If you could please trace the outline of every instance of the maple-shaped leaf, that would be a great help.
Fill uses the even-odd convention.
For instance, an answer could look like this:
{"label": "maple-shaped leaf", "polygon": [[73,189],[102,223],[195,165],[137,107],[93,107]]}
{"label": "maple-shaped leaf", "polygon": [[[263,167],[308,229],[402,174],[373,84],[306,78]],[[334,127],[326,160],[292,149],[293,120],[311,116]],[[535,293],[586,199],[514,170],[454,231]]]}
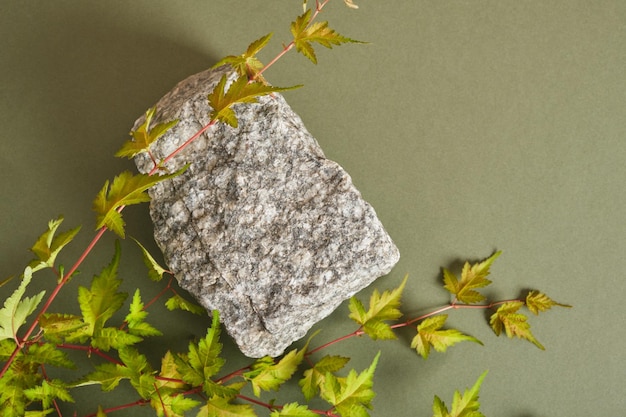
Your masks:
{"label": "maple-shaped leaf", "polygon": [[105,323],[122,307],[127,297],[127,293],[117,292],[122,280],[117,278],[117,274],[121,252],[119,242],[116,241],[114,255],[110,263],[101,271],[100,275],[94,276],[89,289],[79,285],[78,292],[78,300],[83,317],[83,321],[87,324],[86,334],[93,335],[103,328]]}
{"label": "maple-shaped leaf", "polygon": [[34,296],[21,298],[24,296],[27,287],[32,279],[32,268],[29,266],[25,268],[22,280],[18,288],[4,301],[4,305],[0,312],[0,340],[11,339],[18,341],[17,333],[19,329],[26,321],[29,315],[33,313],[45,295],[45,291],[40,292]]}
{"label": "maple-shaped leaf", "polygon": [[298,382],[306,399],[309,401],[315,397],[319,393],[320,387],[324,382],[327,373],[334,373],[342,369],[349,362],[350,358],[338,356],[329,356],[325,356],[312,367],[304,372],[304,377]]}
{"label": "maple-shaped leaf", "polygon": [[251,405],[247,404],[233,404],[230,399],[214,396],[209,399],[206,404],[199,411],[196,417],[258,417]]}
{"label": "maple-shaped leaf", "polygon": [[130,313],[126,316],[125,321],[128,325],[128,330],[130,334],[143,337],[163,335],[162,333],[151,325],[145,322],[148,312],[144,309],[144,305],[141,299],[140,290],[136,288],[130,307]]}
{"label": "maple-shaped leaf", "polygon": [[165,305],[169,311],[177,310],[177,309],[190,312],[197,315],[201,315],[201,316],[206,314],[206,310],[202,307],[192,302],[185,299],[181,296],[179,294],[175,294],[166,301]]}
{"label": "maple-shaped leaf", "polygon": [[562,307],[571,308],[571,305],[563,304],[556,302],[546,295],[538,291],[530,291],[526,297],[526,306],[533,314],[538,315],[540,311],[541,313],[550,309],[554,306],[558,306]]}
{"label": "maple-shaped leaf", "polygon": [[349,302],[350,318],[362,326],[363,331],[374,340],[379,339],[395,339],[396,337],[389,324],[384,322],[388,320],[396,320],[403,315],[399,309],[401,305],[401,296],[408,278],[406,275],[399,287],[391,291],[385,291],[381,294],[375,289],[370,298],[369,309],[366,311],[362,303],[356,297],[352,297]]}
{"label": "maple-shaped leaf", "polygon": [[232,106],[238,103],[256,103],[258,97],[277,92],[298,88],[301,86],[285,87],[274,87],[258,81],[250,81],[247,75],[241,75],[234,81],[230,85],[226,92],[227,76],[224,74],[214,89],[208,96],[208,100],[212,109],[210,115],[211,120],[217,120],[235,128],[238,126],[237,118]]}
{"label": "maple-shaped leaf", "polygon": [[311,22],[312,14],[309,8],[305,13],[297,17],[295,21],[291,23],[290,29],[292,34],[297,51],[301,53],[315,64],[317,64],[317,58],[312,43],[317,43],[329,49],[335,45],[340,45],[344,43],[364,43],[341,35],[329,27],[327,22]]}
{"label": "maple-shaped leaf", "polygon": [[135,348],[129,347],[124,347],[118,350],[120,359],[124,365],[116,365],[127,379],[129,379],[131,384],[143,399],[150,399],[155,392],[156,380],[154,373],[145,355],[139,353]]}
{"label": "maple-shaped leaf", "polygon": [[257,54],[267,45],[273,34],[270,33],[256,40],[249,45],[245,53],[238,56],[232,55],[226,56],[213,66],[214,69],[225,64],[228,64],[232,66],[240,76],[246,75],[249,80],[255,80],[267,84],[259,73],[263,67],[261,61],[257,58]]}
{"label": "maple-shaped leaf", "polygon": [[119,157],[126,157],[130,159],[134,157],[138,154],[149,150],[150,145],[178,123],[178,120],[174,120],[169,122],[157,124],[156,126],[151,127],[151,122],[156,112],[156,107],[152,107],[146,111],[144,122],[135,130],[130,132],[132,139],[124,143],[114,156]]}
{"label": "maple-shaped leaf", "polygon": [[437,352],[445,352],[447,348],[457,343],[464,341],[470,341],[482,344],[479,340],[474,337],[464,334],[457,330],[453,329],[441,330],[448,316],[444,314],[424,319],[417,327],[417,334],[413,339],[410,346],[418,351],[416,352],[421,355],[424,359],[428,358],[431,345]]}
{"label": "maple-shaped leaf", "polygon": [[256,361],[251,367],[249,372],[244,373],[244,377],[251,382],[254,394],[259,397],[262,390],[268,391],[273,390],[277,391],[279,387],[291,378],[304,358],[308,346],[308,342],[301,350],[296,349],[292,350],[277,362],[272,358],[267,356]]}
{"label": "maple-shaped leaf", "polygon": [[158,392],[157,395],[153,395],[151,398],[150,404],[155,411],[158,417],[184,417],[186,412],[200,405],[201,402],[188,397],[180,393],[176,393]]}
{"label": "maple-shaped leaf", "polygon": [[499,251],[483,261],[472,264],[465,262],[461,274],[460,280],[450,271],[444,268],[443,270],[444,284],[444,288],[448,290],[451,294],[455,295],[457,301],[468,304],[472,304],[482,302],[486,297],[474,289],[484,287],[492,283],[486,278],[490,272],[490,268],[495,259],[502,253]]}
{"label": "maple-shaped leaf", "polygon": [[544,346],[534,337],[530,330],[530,325],[527,321],[527,318],[524,314],[518,313],[519,309],[525,304],[521,301],[511,301],[501,305],[494,314],[490,317],[490,325],[495,333],[499,336],[503,329],[509,338],[516,337],[530,341],[540,349],[545,350]]}
{"label": "maple-shaped leaf", "polygon": [[124,367],[114,363],[107,362],[96,365],[94,371],[86,375],[73,385],[75,387],[79,387],[99,384],[104,392],[112,391],[114,389],[118,386],[121,380],[130,378],[129,377],[128,373]]}
{"label": "maple-shaped leaf", "polygon": [[55,236],[57,229],[63,221],[63,217],[61,216],[55,220],[48,221],[48,230],[40,236],[30,250],[36,255],[36,259],[32,260],[29,265],[32,269],[32,273],[41,269],[53,267],[58,254],[67,244],[71,242],[76,235],[80,230],[80,226]]}
{"label": "maple-shaped leaf", "polygon": [[120,329],[112,327],[105,327],[95,331],[91,341],[91,346],[100,350],[105,351],[112,349],[118,350],[125,347],[136,344],[142,341],[143,338]]}
{"label": "maple-shaped leaf", "polygon": [[301,405],[295,402],[286,404],[279,410],[273,410],[269,417],[317,417],[318,415],[310,410],[306,405]]}
{"label": "maple-shaped leaf", "polygon": [[96,230],[105,227],[114,232],[119,236],[125,238],[125,223],[119,210],[126,206],[151,201],[146,191],[151,187],[157,183],[174,177],[179,175],[187,169],[187,165],[180,170],[172,174],[164,175],[156,175],[134,174],[129,171],[126,171],[115,177],[112,183],[107,180],[93,202],[93,210],[97,213],[96,222]]}
{"label": "maple-shaped leaf", "polygon": [[31,401],[40,401],[44,409],[47,409],[51,407],[55,404],[54,400],[60,400],[66,402],[74,402],[74,400],[70,394],[66,383],[58,379],[54,379],[50,380],[43,380],[41,385],[24,390],[25,396]]}
{"label": "maple-shaped leaf", "polygon": [[219,341],[220,330],[219,321],[219,314],[216,309],[212,314],[212,325],[207,331],[207,335],[197,343],[190,342],[187,355],[179,355],[176,359],[177,368],[181,375],[183,380],[193,386],[201,386],[206,383],[207,385],[206,390],[212,383],[211,377],[215,375],[220,370],[224,363],[224,359],[220,357],[222,345]]}
{"label": "maple-shaped leaf", "polygon": [[371,409],[371,402],[376,394],[372,391],[374,374],[380,355],[380,351],[375,357],[370,367],[359,374],[352,368],[346,378],[339,378],[329,372],[326,376],[320,394],[322,398],[334,406],[338,413],[343,416],[347,416],[364,417],[369,416],[367,409]]}
{"label": "maple-shaped leaf", "polygon": [[[19,374],[24,371],[16,369],[16,373],[9,369],[0,380],[0,408],[3,417],[24,417],[27,401],[24,392],[25,385],[24,376]],[[14,362],[14,368],[21,364],[18,362]]]}
{"label": "maple-shaped leaf", "polygon": [[51,343],[43,343],[39,344],[34,344],[29,347],[28,354],[28,362],[44,365],[48,365],[71,369],[75,369],[76,365],[70,360],[66,352],[62,351],[55,345]]}
{"label": "maple-shaped leaf", "polygon": [[168,272],[166,269],[161,266],[144,246],[136,239],[132,238],[140,248],[142,253],[142,256],[144,263],[148,268],[148,274],[149,278],[153,281],[158,282],[162,279],[164,274]]}
{"label": "maple-shaped leaf", "polygon": [[161,360],[161,368],[159,374],[160,379],[158,379],[156,385],[157,389],[169,389],[173,391],[180,390],[187,386],[189,386],[182,381],[182,376],[178,369],[176,362],[176,356],[169,351],[167,351]]}
{"label": "maple-shaped leaf", "polygon": [[62,343],[65,338],[81,328],[88,326],[82,319],[82,317],[70,314],[52,313],[46,313],[39,318],[39,325],[48,341],[59,344]]}
{"label": "maple-shaped leaf", "polygon": [[478,402],[480,387],[487,374],[486,370],[478,379],[472,388],[468,390],[465,390],[462,396],[459,391],[455,391],[452,404],[452,409],[449,411],[442,400],[437,396],[434,397],[433,408],[433,417],[484,417],[484,415],[479,411],[480,403]]}

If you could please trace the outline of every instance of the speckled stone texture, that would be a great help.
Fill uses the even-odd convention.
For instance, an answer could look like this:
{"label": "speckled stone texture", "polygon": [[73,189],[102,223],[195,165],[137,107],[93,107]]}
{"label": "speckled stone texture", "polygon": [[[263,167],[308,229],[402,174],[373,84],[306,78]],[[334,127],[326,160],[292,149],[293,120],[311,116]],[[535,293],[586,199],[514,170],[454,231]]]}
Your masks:
{"label": "speckled stone texture", "polygon": [[[244,354],[251,357],[278,356],[294,341],[302,338],[313,325],[328,315],[345,300],[391,270],[399,258],[399,252],[369,204],[363,200],[348,174],[336,163],[327,159],[318,144],[280,94],[260,98],[258,104],[241,104],[234,106],[240,124],[237,129],[219,124],[201,136],[166,166],[171,172],[190,162],[190,168],[181,176],[158,184],[149,191],[152,198],[150,209],[156,241],[181,286],[195,296],[207,310],[219,309],[222,323]],[[151,150],[158,160],[167,155],[209,122],[207,96],[224,73],[232,75],[227,66],[194,75],[181,82],[158,102],[154,124],[179,118],[179,123],[152,146]],[[147,154],[139,154],[134,161],[141,172],[146,173],[154,166]],[[135,127],[144,121],[143,117],[136,122]]]}

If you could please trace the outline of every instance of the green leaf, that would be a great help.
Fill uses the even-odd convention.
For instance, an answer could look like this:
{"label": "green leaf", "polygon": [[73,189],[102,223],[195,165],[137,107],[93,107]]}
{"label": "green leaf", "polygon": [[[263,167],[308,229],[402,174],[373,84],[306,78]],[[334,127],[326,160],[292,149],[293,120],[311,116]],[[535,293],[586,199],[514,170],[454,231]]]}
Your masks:
{"label": "green leaf", "polygon": [[479,340],[471,336],[466,335],[455,329],[441,330],[448,316],[444,314],[427,318],[420,323],[417,327],[417,334],[413,339],[411,345],[424,359],[428,358],[431,345],[437,352],[445,352],[447,348],[457,343],[464,341],[470,341],[482,344]]}
{"label": "green leaf", "polygon": [[18,288],[5,300],[3,308],[0,311],[0,340],[11,338],[18,341],[17,333],[19,329],[26,321],[29,315],[33,313],[45,295],[45,290],[32,297],[26,297],[22,299],[26,289],[32,279],[32,270],[30,266],[27,266],[24,271],[23,278]]}
{"label": "green leaf", "polygon": [[46,313],[40,317],[39,325],[48,341],[59,344],[63,342],[66,337],[78,330],[87,326],[80,316],[70,314],[50,313]]}
{"label": "green leaf", "polygon": [[157,388],[159,389],[164,388],[174,390],[180,390],[187,386],[189,386],[182,381],[182,376],[177,367],[176,357],[168,350],[161,360],[161,369],[159,375],[162,379],[157,379]]}
{"label": "green leaf", "polygon": [[95,366],[95,370],[84,377],[76,383],[75,382],[74,387],[79,387],[100,384],[102,391],[108,392],[116,388],[122,379],[129,379],[129,375],[125,367],[112,363],[107,362]]}
{"label": "green leaf", "polygon": [[502,252],[498,251],[484,261],[478,262],[472,265],[468,262],[465,263],[461,274],[460,282],[453,273],[446,269],[443,269],[444,283],[444,288],[448,290],[451,294],[455,295],[457,301],[468,304],[473,304],[483,301],[485,297],[474,289],[485,287],[492,282],[486,278],[490,273],[489,269],[494,261]]}
{"label": "green leaf", "polygon": [[228,399],[216,396],[214,396],[208,400],[206,405],[202,407],[197,415],[199,417],[256,417],[257,415],[249,404],[234,404]]}
{"label": "green leaf", "polygon": [[319,392],[320,388],[325,382],[325,377],[327,373],[334,373],[342,369],[349,362],[350,358],[338,356],[329,356],[325,356],[312,367],[304,372],[304,377],[299,382],[299,384],[305,397],[308,401],[312,400]]}
{"label": "green leaf", "polygon": [[49,381],[44,380],[40,386],[24,390],[24,393],[27,398],[32,401],[40,401],[45,409],[52,407],[56,399],[67,402],[74,402],[74,400],[68,391],[68,387],[62,380],[54,379]]}
{"label": "green leaf", "polygon": [[279,410],[273,410],[269,417],[317,417],[318,415],[310,410],[306,405],[301,405],[295,402],[286,404]]}
{"label": "green leaf", "polygon": [[116,242],[114,255],[109,265],[102,270],[101,274],[93,277],[90,289],[80,286],[78,299],[84,322],[88,325],[85,332],[89,335],[96,335],[98,331],[102,329],[104,325],[123,305],[127,297],[127,293],[122,293],[117,291],[123,280],[117,279],[117,274],[121,252],[119,242]]}
{"label": "green leaf", "polygon": [[220,331],[218,311],[213,311],[212,323],[211,327],[207,330],[207,335],[197,343],[190,342],[187,355],[179,355],[176,360],[177,368],[181,375],[182,380],[194,386],[200,386],[205,385],[204,389],[209,390],[212,386],[213,382],[211,378],[220,370],[224,363],[224,359],[220,357],[222,345],[219,341]]}
{"label": "green leaf", "polygon": [[376,394],[372,389],[374,372],[380,356],[380,351],[374,359],[370,367],[359,374],[353,369],[349,373],[347,378],[338,378],[328,371],[320,393],[321,397],[330,403],[343,416],[347,416],[364,417],[369,415],[366,410],[371,408],[371,402]]}
{"label": "green leaf", "polygon": [[449,412],[443,401],[435,395],[433,405],[433,417],[484,417],[484,415],[479,411],[480,403],[478,402],[480,387],[487,374],[486,370],[478,379],[472,388],[465,391],[462,396],[458,390],[454,393],[451,412]]}
{"label": "green leaf", "polygon": [[38,367],[42,364],[71,369],[76,369],[75,364],[68,357],[66,352],[62,351],[53,344],[51,343],[42,343],[40,344],[34,344],[29,347],[28,352],[24,359],[24,363],[28,364],[31,363]]}
{"label": "green leaf", "polygon": [[129,347],[124,347],[119,350],[119,357],[125,366],[117,365],[125,376],[130,379],[131,384],[143,399],[150,399],[155,392],[156,379],[153,371],[145,355],[139,353],[135,348]]}
{"label": "green leaf", "polygon": [[190,312],[194,314],[201,315],[206,315],[206,310],[202,307],[187,300],[183,298],[178,294],[176,294],[168,299],[165,304],[168,310],[172,311],[178,309]]}
{"label": "green leaf", "polygon": [[117,328],[111,327],[106,327],[96,331],[92,338],[91,346],[100,350],[105,351],[112,349],[118,350],[122,348],[136,344],[144,340],[138,336]]}
{"label": "green leaf", "polygon": [[40,236],[31,249],[32,252],[36,255],[36,259],[32,260],[29,265],[32,269],[32,273],[41,269],[53,267],[57,256],[64,247],[73,240],[73,239],[80,230],[80,226],[55,236],[56,231],[63,221],[63,217],[59,215],[59,219],[48,221],[48,230]]}
{"label": "green leaf", "polygon": [[364,332],[373,339],[395,339],[396,336],[390,326],[383,321],[390,320],[396,320],[403,315],[399,309],[401,305],[401,296],[409,276],[405,276],[400,286],[392,291],[385,291],[381,294],[375,289],[370,298],[369,308],[366,312],[362,303],[354,297],[350,298],[349,305],[350,313],[349,317],[362,326]]}
{"label": "green leaf", "polygon": [[312,14],[309,8],[305,13],[297,17],[295,21],[291,23],[290,29],[294,39],[294,43],[298,52],[299,52],[309,59],[315,64],[317,64],[317,58],[312,43],[317,43],[327,48],[331,49],[333,45],[340,45],[344,43],[365,43],[342,36],[328,27],[328,22],[311,22]]}
{"label": "green leaf", "polygon": [[138,240],[132,238],[140,248],[142,252],[142,256],[144,263],[149,269],[148,274],[149,278],[153,281],[158,282],[162,279],[163,275],[168,272],[165,268],[161,267],[151,254],[148,251]]}
{"label": "green leaf", "polygon": [[251,382],[254,394],[260,398],[261,391],[278,390],[282,384],[289,380],[296,371],[303,359],[308,347],[308,343],[301,350],[293,349],[276,363],[273,358],[267,356],[258,360],[251,366],[251,370],[245,373],[244,377]]}
{"label": "green leaf", "polygon": [[151,144],[173,127],[178,123],[178,120],[158,124],[150,129],[150,125],[156,111],[156,107],[152,107],[146,111],[145,120],[136,130],[130,132],[132,139],[124,143],[122,147],[115,155],[117,157],[126,157],[130,159],[140,153],[148,151]]}
{"label": "green leaf", "polygon": [[554,306],[558,306],[562,307],[571,308],[572,306],[566,304],[562,304],[555,301],[546,295],[538,291],[530,291],[526,297],[526,306],[533,314],[538,315],[540,311],[541,313],[550,309]]}
{"label": "green leaf", "polygon": [[540,349],[545,350],[544,346],[533,336],[530,330],[530,326],[525,315],[516,312],[525,304],[521,301],[513,301],[502,304],[490,318],[490,324],[495,333],[499,336],[503,329],[509,338],[516,337],[530,341]]}
{"label": "green leaf", "polygon": [[156,336],[163,335],[160,331],[145,322],[148,312],[144,309],[144,305],[141,299],[140,290],[136,288],[130,307],[130,313],[126,316],[125,321],[128,325],[128,330],[130,334],[141,337]]}
{"label": "green leaf", "polygon": [[54,408],[48,408],[48,409],[37,411],[30,410],[25,412],[24,417],[43,417],[53,413],[56,411]]}
{"label": "green leaf", "polygon": [[208,96],[209,103],[212,108],[210,115],[211,120],[216,120],[224,123],[236,128],[238,123],[235,113],[231,107],[237,103],[256,103],[258,97],[270,94],[276,92],[289,90],[301,87],[300,86],[288,87],[287,88],[270,86],[258,81],[250,81],[247,75],[242,75],[229,86],[227,93],[225,89],[228,77],[224,74],[214,89]]}
{"label": "green leaf", "polygon": [[258,75],[263,66],[256,56],[267,44],[271,38],[273,34],[270,33],[256,40],[249,45],[245,53],[238,56],[231,55],[224,58],[212,67],[216,68],[225,64],[230,64],[237,72],[241,76],[246,76],[250,80],[256,80],[267,84],[262,77]]}
{"label": "green leaf", "polygon": [[155,184],[172,178],[179,175],[186,170],[188,165],[173,174],[163,175],[132,174],[130,171],[126,171],[115,177],[111,184],[107,180],[93,202],[93,209],[96,213],[96,230],[105,227],[111,230],[123,239],[125,236],[125,223],[120,212],[122,208],[126,206],[150,201],[150,198],[146,191]]}
{"label": "green leaf", "polygon": [[171,395],[167,393],[160,393],[160,392],[152,396],[151,401],[151,407],[155,410],[158,417],[184,417],[184,413],[200,405],[201,402],[185,396],[185,395],[177,393]]}

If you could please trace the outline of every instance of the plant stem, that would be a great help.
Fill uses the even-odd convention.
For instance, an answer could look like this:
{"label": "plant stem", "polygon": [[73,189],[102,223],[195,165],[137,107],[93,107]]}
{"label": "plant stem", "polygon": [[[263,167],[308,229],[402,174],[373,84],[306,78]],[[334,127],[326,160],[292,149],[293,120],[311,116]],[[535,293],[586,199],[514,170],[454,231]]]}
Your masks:
{"label": "plant stem", "polygon": [[37,315],[23,337],[18,341],[16,339],[16,347],[8,359],[0,372],[0,378],[2,378],[13,362],[18,353],[23,347],[36,328],[42,315],[46,312],[60,291],[65,285],[90,253],[106,231],[107,227],[102,227],[97,233],[78,259],[72,267],[54,289]]}
{"label": "plant stem", "polygon": [[[295,46],[295,41],[291,41],[291,42],[284,46],[281,52],[280,52],[260,70],[254,75],[253,80],[259,77],[268,69],[272,66],[279,60],[288,52]],[[315,10],[312,15],[308,25],[309,27],[314,20],[330,0],[325,0],[321,2],[317,0]]]}

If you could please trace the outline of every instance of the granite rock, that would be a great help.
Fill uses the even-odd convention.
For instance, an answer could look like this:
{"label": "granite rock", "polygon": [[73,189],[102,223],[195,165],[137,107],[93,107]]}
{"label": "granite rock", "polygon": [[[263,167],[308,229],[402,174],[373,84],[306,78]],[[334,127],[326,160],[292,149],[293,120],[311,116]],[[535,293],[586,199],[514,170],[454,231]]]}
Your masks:
{"label": "granite rock", "polygon": [[[279,93],[260,98],[257,104],[241,104],[234,106],[240,124],[236,129],[220,123],[213,127],[165,165],[171,172],[190,162],[189,168],[183,175],[158,184],[148,191],[152,198],[150,207],[155,239],[181,287],[188,291],[208,310],[219,309],[222,324],[244,354],[251,357],[278,356],[294,341],[303,337],[312,325],[327,316],[345,300],[391,270],[399,258],[399,252],[371,207],[354,186],[349,175],[336,163],[327,159],[318,144]],[[154,123],[180,119],[176,126],[152,145],[151,151],[157,159],[165,157],[210,121],[207,96],[223,74],[234,77],[228,66],[195,74],[181,82],[158,102]],[[134,158],[139,171],[146,173],[154,166],[146,153]],[[135,128],[144,121],[142,116],[135,124]]]}

